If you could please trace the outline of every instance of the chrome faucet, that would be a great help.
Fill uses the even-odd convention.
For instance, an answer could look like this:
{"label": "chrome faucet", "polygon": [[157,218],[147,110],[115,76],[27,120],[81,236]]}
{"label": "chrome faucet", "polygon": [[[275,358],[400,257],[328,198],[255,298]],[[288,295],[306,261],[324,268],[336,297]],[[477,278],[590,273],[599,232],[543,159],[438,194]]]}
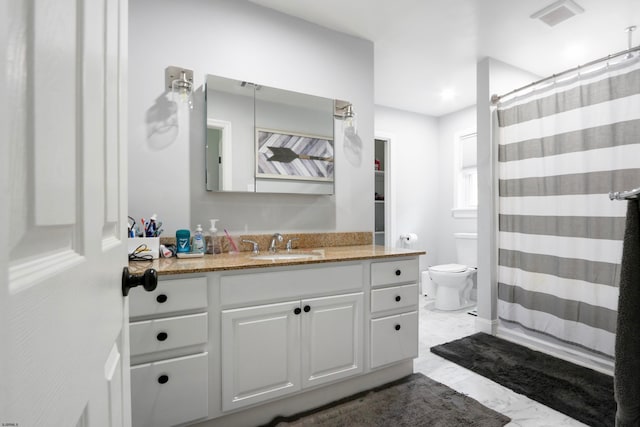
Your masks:
{"label": "chrome faucet", "polygon": [[287,241],[286,245],[286,249],[287,251],[291,251],[293,248],[293,241],[296,241],[300,239],[298,238],[291,238]]}
{"label": "chrome faucet", "polygon": [[279,233],[274,233],[271,239],[271,241],[269,247],[269,252],[273,253],[277,252],[277,246],[276,246],[278,242],[282,242],[284,240],[283,236]]}
{"label": "chrome faucet", "polygon": [[259,247],[258,243],[252,240],[244,239],[241,241],[244,243],[251,244],[252,246],[252,253],[254,254],[258,254],[259,252]]}

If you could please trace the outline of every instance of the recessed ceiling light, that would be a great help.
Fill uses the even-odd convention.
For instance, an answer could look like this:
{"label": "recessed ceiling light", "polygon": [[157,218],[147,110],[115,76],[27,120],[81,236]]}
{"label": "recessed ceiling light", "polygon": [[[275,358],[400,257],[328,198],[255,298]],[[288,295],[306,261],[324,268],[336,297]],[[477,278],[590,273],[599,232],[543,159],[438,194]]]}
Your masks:
{"label": "recessed ceiling light", "polygon": [[450,88],[446,88],[441,91],[440,95],[443,101],[448,101],[452,100],[455,96],[456,94],[454,90]]}
{"label": "recessed ceiling light", "polygon": [[584,9],[573,0],[559,0],[537,12],[529,17],[533,19],[539,19],[543,22],[552,27],[576,15],[584,12]]}

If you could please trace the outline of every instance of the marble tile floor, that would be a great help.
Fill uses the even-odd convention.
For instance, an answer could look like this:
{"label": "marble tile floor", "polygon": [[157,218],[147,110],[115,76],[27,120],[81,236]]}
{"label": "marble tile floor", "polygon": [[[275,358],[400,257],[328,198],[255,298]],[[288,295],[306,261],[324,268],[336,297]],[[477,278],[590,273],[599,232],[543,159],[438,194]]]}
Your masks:
{"label": "marble tile floor", "polygon": [[557,427],[584,426],[586,425],[565,415],[515,392],[430,352],[430,347],[454,340],[475,333],[475,317],[466,313],[471,309],[449,312],[436,311],[433,307],[433,302],[421,297],[420,310],[420,338],[419,357],[414,360],[414,372],[420,372],[429,377],[475,399],[484,405],[513,419],[507,426],[512,427],[535,427],[550,426]]}

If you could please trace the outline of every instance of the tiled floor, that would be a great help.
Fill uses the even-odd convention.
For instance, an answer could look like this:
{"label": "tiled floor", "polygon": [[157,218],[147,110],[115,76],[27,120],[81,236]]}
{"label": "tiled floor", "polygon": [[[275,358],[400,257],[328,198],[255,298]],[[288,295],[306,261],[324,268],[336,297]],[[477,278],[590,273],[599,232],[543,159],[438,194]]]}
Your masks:
{"label": "tiled floor", "polygon": [[510,427],[522,426],[527,427],[551,426],[555,427],[576,426],[586,425],[487,379],[429,352],[430,347],[457,339],[475,333],[475,317],[467,314],[467,310],[452,312],[438,312],[433,309],[433,304],[422,299],[420,313],[420,355],[414,362],[414,370],[448,386],[511,418]]}

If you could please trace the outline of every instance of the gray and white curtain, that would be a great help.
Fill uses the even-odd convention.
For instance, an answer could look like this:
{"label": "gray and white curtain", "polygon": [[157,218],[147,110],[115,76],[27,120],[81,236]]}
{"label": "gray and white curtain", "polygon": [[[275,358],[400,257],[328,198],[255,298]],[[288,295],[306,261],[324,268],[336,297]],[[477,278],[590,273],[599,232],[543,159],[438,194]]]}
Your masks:
{"label": "gray and white curtain", "polygon": [[626,203],[608,200],[608,192],[640,188],[640,60],[636,58],[613,65],[604,64],[597,70],[533,89],[530,93],[502,101],[497,107],[498,127],[494,132],[498,138],[499,158],[498,315],[500,319],[612,357],[615,339],[619,276]]}

